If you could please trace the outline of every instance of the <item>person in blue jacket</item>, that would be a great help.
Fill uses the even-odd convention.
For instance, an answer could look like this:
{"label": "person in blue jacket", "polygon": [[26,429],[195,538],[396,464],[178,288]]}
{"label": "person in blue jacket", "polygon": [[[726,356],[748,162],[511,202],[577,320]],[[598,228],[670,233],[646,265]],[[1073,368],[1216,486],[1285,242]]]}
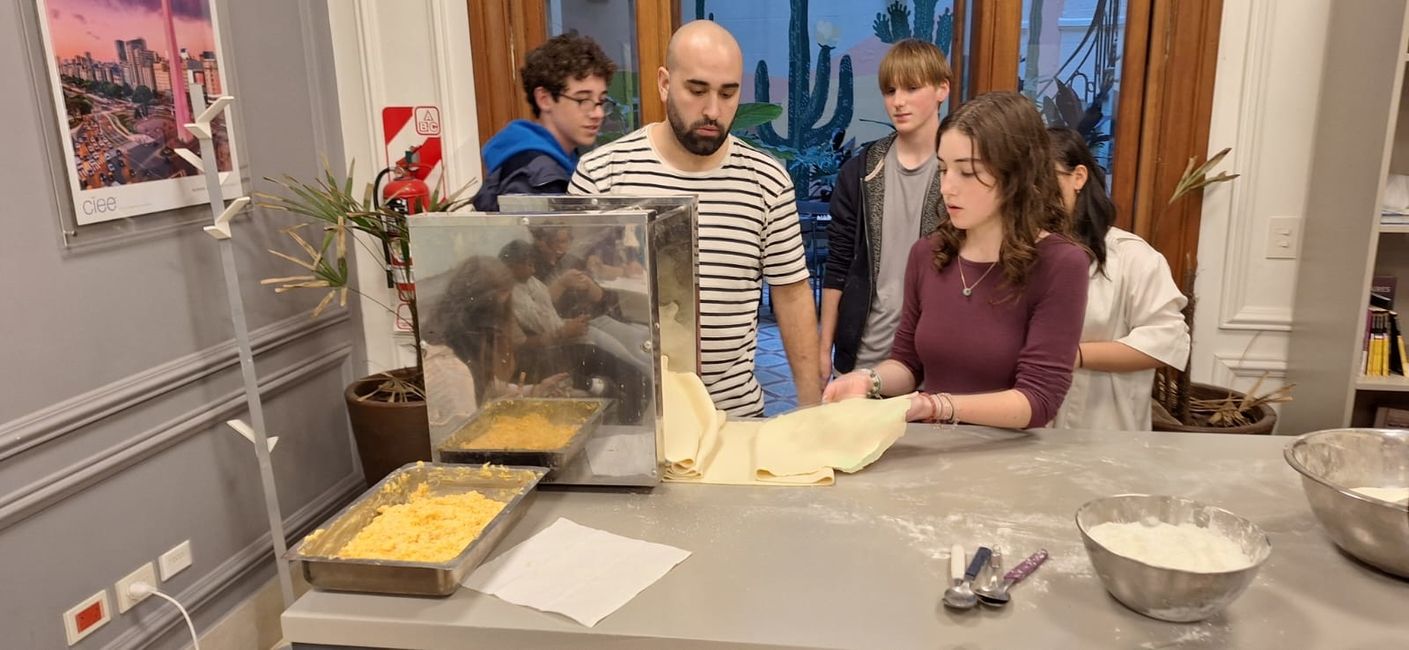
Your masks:
{"label": "person in blue jacket", "polygon": [[514,120],[493,136],[482,148],[485,180],[472,202],[478,211],[499,211],[499,196],[507,194],[564,194],[577,162],[576,148],[590,146],[595,142],[603,121],[614,105],[607,94],[608,83],[616,70],[615,64],[593,39],[572,34],[565,34],[554,37],[528,53],[520,73],[526,97],[534,116],[533,120]]}

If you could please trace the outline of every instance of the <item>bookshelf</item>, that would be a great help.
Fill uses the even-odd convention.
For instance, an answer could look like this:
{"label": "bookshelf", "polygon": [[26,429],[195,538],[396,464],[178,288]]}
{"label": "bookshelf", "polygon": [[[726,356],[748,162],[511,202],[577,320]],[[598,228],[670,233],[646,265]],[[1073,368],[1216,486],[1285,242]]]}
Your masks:
{"label": "bookshelf", "polygon": [[1409,100],[1404,82],[1409,62],[1409,0],[1360,0],[1335,4],[1329,20],[1317,129],[1313,136],[1313,150],[1288,360],[1287,382],[1296,384],[1293,401],[1282,405],[1278,433],[1291,434],[1347,426],[1371,426],[1378,407],[1409,408],[1409,377],[1370,377],[1362,375],[1362,350],[1370,286],[1373,276],[1386,275],[1397,278],[1396,310],[1401,312],[1401,326],[1409,327],[1409,236],[1409,224],[1380,224],[1381,202],[1388,174],[1409,174]]}
{"label": "bookshelf", "polygon": [[1361,375],[1356,378],[1356,389],[1366,391],[1395,392],[1409,392],[1409,378],[1398,375],[1394,375],[1386,377],[1374,377]]}

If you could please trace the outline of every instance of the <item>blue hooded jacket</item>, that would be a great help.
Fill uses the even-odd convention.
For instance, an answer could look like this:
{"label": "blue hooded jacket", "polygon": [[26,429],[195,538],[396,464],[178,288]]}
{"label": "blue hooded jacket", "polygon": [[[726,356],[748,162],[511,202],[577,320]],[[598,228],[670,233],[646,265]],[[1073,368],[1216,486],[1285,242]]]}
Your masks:
{"label": "blue hooded jacket", "polygon": [[555,138],[547,129],[535,122],[527,120],[513,120],[487,142],[482,151],[486,173],[485,182],[474,198],[475,209],[483,211],[498,211],[498,196],[505,194],[557,194],[566,192],[568,182],[577,162],[577,156],[564,151]]}

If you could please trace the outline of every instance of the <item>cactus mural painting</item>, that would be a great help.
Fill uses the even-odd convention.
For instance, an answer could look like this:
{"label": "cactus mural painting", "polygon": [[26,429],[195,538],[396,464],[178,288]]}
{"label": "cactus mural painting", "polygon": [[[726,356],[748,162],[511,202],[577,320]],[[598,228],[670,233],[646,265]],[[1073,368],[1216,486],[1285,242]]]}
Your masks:
{"label": "cactus mural painting", "polygon": [[[812,65],[809,37],[808,0],[792,0],[788,32],[789,60],[787,99],[787,124],[784,133],[779,133],[770,122],[757,127],[757,140],[770,148],[793,154],[787,162],[798,198],[809,198],[812,176],[829,171],[815,163],[820,153],[833,151],[833,143],[851,122],[853,110],[853,70],[850,56],[843,56],[840,61],[835,105],[829,120],[822,121],[830,92],[831,78],[831,53],[836,44],[836,29],[828,23],[819,23],[817,36],[819,49],[815,71]],[[755,78],[755,101],[763,103],[770,103],[770,80],[766,61],[758,60]]]}
{"label": "cactus mural painting", "polygon": [[937,20],[934,12],[939,0],[915,0],[913,27],[910,21],[910,8],[904,0],[895,0],[886,6],[886,12],[877,13],[872,25],[875,35],[884,43],[891,44],[910,37],[935,44],[949,57],[953,40],[954,18],[952,11],[947,7]]}

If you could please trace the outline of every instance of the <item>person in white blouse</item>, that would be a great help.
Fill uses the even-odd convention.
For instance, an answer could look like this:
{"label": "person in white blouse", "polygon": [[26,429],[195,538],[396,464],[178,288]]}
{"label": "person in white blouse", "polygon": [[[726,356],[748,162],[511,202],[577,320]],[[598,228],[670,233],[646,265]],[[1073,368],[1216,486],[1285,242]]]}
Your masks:
{"label": "person in white blouse", "polygon": [[1154,370],[1162,365],[1183,369],[1189,356],[1190,334],[1182,313],[1187,300],[1174,283],[1167,260],[1140,237],[1114,226],[1115,208],[1108,195],[1104,177],[1082,137],[1072,129],[1052,128],[1049,132],[1065,206],[1072,215],[1075,234],[1093,253],[1085,318],[1072,385],[1054,421],[1055,428],[1113,430],[1150,430]]}

